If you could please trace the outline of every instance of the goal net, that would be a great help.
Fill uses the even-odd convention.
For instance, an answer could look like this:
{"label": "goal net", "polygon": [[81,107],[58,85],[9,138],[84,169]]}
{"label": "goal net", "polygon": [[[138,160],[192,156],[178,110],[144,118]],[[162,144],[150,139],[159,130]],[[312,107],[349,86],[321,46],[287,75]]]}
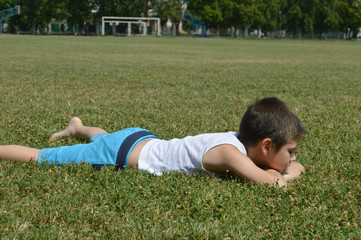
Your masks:
{"label": "goal net", "polygon": [[161,31],[160,20],[159,18],[141,17],[124,17],[102,16],[102,34],[103,36],[107,34],[119,35],[124,34],[128,36],[136,35],[140,35],[144,36],[151,35],[161,36]]}

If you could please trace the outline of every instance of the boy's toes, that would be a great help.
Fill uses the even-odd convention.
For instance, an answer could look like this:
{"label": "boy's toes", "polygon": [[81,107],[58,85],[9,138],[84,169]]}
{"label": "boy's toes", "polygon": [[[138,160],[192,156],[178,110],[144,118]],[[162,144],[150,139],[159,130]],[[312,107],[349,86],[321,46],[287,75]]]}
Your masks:
{"label": "boy's toes", "polygon": [[49,141],[53,141],[59,138],[65,137],[64,136],[63,131],[61,132],[55,133],[51,135]]}
{"label": "boy's toes", "polygon": [[53,141],[58,138],[57,134],[52,134],[49,139],[49,141]]}

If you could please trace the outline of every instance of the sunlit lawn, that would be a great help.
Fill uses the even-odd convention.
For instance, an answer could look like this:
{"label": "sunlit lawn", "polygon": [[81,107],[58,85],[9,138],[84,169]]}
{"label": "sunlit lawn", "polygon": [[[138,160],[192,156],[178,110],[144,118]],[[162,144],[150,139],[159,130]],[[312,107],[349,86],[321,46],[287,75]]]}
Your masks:
{"label": "sunlit lawn", "polygon": [[0,239],[7,239],[134,239],[258,239],[262,238],[287,239],[313,238],[332,239],[358,239],[361,235],[360,177],[361,167],[360,140],[361,100],[361,42],[353,41],[236,40],[211,38],[207,39],[177,38],[24,36],[2,34],[0,38],[0,144],[17,144],[40,148],[80,143],[73,139],[48,142],[50,134],[63,128],[71,116],[80,116],[86,125],[99,126],[110,132],[126,127],[137,126],[149,129],[165,139],[208,132],[237,131],[241,117],[247,105],[257,98],[276,96],[286,101],[307,127],[307,136],[301,143],[297,151],[297,159],[306,166],[307,173],[300,179],[291,183],[283,190],[239,181],[218,179],[212,176],[197,176],[174,174],[157,177],[136,170],[114,171],[110,167],[97,171],[86,165],[76,167],[64,166],[58,168],[5,162],[0,162]]}

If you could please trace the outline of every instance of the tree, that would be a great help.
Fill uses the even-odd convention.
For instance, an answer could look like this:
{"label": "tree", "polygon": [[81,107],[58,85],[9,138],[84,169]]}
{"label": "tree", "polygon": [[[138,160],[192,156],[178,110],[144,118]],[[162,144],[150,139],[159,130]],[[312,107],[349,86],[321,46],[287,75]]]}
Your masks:
{"label": "tree", "polygon": [[95,8],[96,12],[94,15],[96,21],[100,22],[102,16],[117,16],[120,11],[118,10],[118,6],[119,0],[93,0],[92,3],[93,8],[94,10]]}
{"label": "tree", "polygon": [[339,30],[340,30],[345,33],[347,38],[349,39],[353,38],[351,32],[356,33],[358,28],[361,26],[361,1],[357,0],[358,1],[352,0],[341,0],[336,2],[336,10],[339,17]]}
{"label": "tree", "polygon": [[286,0],[288,1],[283,1],[282,8],[282,25],[286,27],[286,29],[294,33],[298,33],[298,37],[302,37],[302,29],[304,21],[304,14],[302,10],[302,3],[301,5],[302,0]]}
{"label": "tree", "polygon": [[[226,27],[231,26],[235,29],[241,25],[239,20],[240,16],[239,13],[238,4],[233,0],[203,0],[195,1],[189,0],[187,9],[191,14],[201,18],[205,21],[207,28],[217,28],[217,36],[219,33],[220,27]],[[234,31],[232,31],[232,35],[235,36]]]}
{"label": "tree", "polygon": [[303,33],[309,33],[313,38],[315,28],[316,20],[316,16],[319,6],[319,0],[281,0],[281,20],[282,26],[285,26],[287,30],[292,32],[299,38],[303,37]]}
{"label": "tree", "polygon": [[223,15],[221,7],[222,3],[226,1],[224,0],[217,0],[212,2],[211,2],[203,7],[202,16],[203,14],[203,19],[206,23],[207,28],[215,28],[219,29],[220,25],[223,21]]}
{"label": "tree", "polygon": [[245,6],[240,3],[242,1],[231,1],[226,5],[227,7],[226,11],[227,10],[229,11],[229,15],[225,15],[226,17],[226,21],[231,28],[231,37],[237,37],[237,32],[238,28],[242,27],[244,24],[242,17],[246,15],[243,15],[242,13],[244,9],[245,11]]}
{"label": "tree", "polygon": [[323,38],[321,37],[327,38],[327,37],[326,33],[337,29],[339,21],[339,16],[336,10],[336,1],[334,0],[320,0],[316,14],[315,23],[315,29],[318,33],[319,34],[319,38]]}
{"label": "tree", "polygon": [[42,32],[42,27],[43,25],[41,12],[43,8],[46,3],[46,0],[19,0],[19,4],[21,7],[21,13],[20,17],[21,21],[31,27],[32,34],[36,34],[37,33]]}
{"label": "tree", "polygon": [[303,26],[302,31],[303,31],[310,34],[312,38],[314,38],[315,24],[316,19],[316,15],[319,4],[319,0],[304,0],[302,3],[302,10],[304,14],[303,21]]}
{"label": "tree", "polygon": [[187,3],[187,11],[192,15],[202,19],[205,23],[207,28],[211,26],[216,28],[217,24],[217,20],[222,22],[221,17],[222,19],[219,3],[215,0],[200,0],[196,1],[192,0],[188,0]]}
{"label": "tree", "polygon": [[73,27],[73,33],[74,31],[74,25],[78,25],[79,29],[78,32],[80,35],[83,34],[84,23],[89,19],[91,11],[91,2],[88,0],[66,0],[66,7],[69,13],[66,19],[67,23],[70,23]]}
{"label": "tree", "polygon": [[148,15],[149,6],[147,0],[122,0],[120,6],[121,6],[121,10],[120,12],[121,16],[141,17],[142,16],[147,17]]}
{"label": "tree", "polygon": [[243,35],[244,37],[248,37],[248,31],[249,27],[251,27],[255,25],[256,18],[258,17],[257,12],[257,8],[255,2],[255,0],[243,0],[238,2],[240,3],[235,7],[238,9],[238,13],[234,16],[236,17],[239,16],[240,25],[243,29]]}
{"label": "tree", "polygon": [[52,33],[51,32],[51,26],[52,20],[63,20],[69,17],[69,13],[67,7],[66,1],[62,0],[45,0],[45,4],[42,7],[40,14],[40,23],[43,24],[48,24],[48,34]]}
{"label": "tree", "polygon": [[16,3],[16,1],[10,0],[0,0],[0,11],[5,10],[10,8],[15,7]]}
{"label": "tree", "polygon": [[173,36],[176,36],[177,31],[177,27],[179,23],[181,20],[182,1],[180,0],[169,0],[167,1],[159,1],[155,3],[154,9],[153,9],[155,13],[161,20],[161,24],[164,25],[168,20],[169,19],[172,21],[173,25]]}
{"label": "tree", "polygon": [[259,33],[261,32],[261,28],[264,32],[268,31],[273,32],[277,29],[278,25],[278,16],[280,7],[277,0],[257,0],[255,1],[255,5],[256,11],[254,21],[254,26],[259,29]]}

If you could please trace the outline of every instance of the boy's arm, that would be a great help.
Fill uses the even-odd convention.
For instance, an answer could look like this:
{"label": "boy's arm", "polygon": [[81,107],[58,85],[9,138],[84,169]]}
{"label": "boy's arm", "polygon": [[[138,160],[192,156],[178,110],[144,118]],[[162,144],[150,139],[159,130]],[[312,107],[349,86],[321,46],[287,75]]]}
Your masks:
{"label": "boy's arm", "polygon": [[270,185],[274,185],[285,186],[286,182],[281,174],[277,171],[272,169],[264,170],[255,165],[251,159],[239,151],[238,149],[231,145],[222,145],[217,147],[212,151],[216,150],[218,153],[213,155],[212,159],[203,158],[203,165],[207,170],[218,173],[227,171],[231,172],[244,179],[257,183],[266,183]]}
{"label": "boy's arm", "polygon": [[295,179],[299,178],[302,173],[304,173],[305,170],[301,163],[295,161],[291,161],[289,166],[282,174],[283,177],[287,182]]}

